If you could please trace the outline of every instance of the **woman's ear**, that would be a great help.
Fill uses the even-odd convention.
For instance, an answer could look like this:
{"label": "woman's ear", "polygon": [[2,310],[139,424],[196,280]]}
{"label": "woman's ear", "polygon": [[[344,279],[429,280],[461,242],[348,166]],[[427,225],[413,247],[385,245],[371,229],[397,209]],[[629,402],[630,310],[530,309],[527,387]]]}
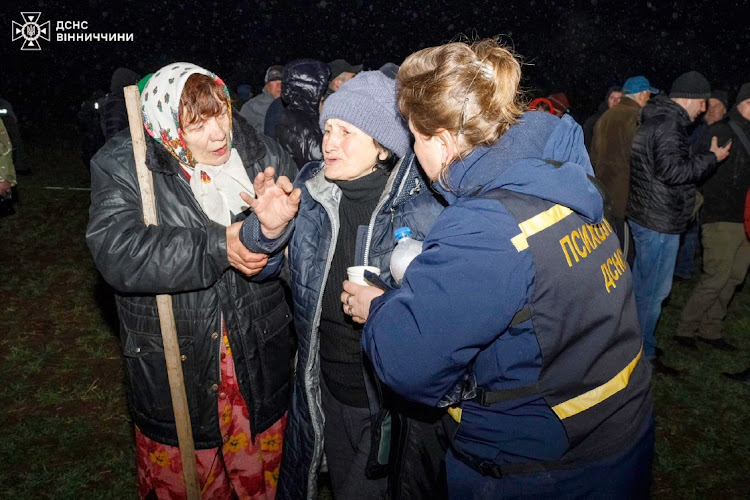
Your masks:
{"label": "woman's ear", "polygon": [[385,161],[388,157],[388,153],[386,150],[382,149],[378,149],[378,154],[377,156],[380,161]]}
{"label": "woman's ear", "polygon": [[442,152],[442,156],[441,160],[443,164],[448,165],[452,163],[458,155],[458,145],[456,137],[449,131],[441,128],[434,137],[440,144]]}

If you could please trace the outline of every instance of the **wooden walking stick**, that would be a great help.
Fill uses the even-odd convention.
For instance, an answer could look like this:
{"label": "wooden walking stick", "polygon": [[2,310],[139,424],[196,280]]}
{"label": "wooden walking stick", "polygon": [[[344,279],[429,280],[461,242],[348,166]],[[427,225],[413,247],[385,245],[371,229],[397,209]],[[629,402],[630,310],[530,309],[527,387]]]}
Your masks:
{"label": "wooden walking stick", "polygon": [[[171,395],[187,497],[188,500],[199,500],[201,497],[196,465],[195,451],[178,341],[172,305],[172,296],[167,294],[160,294],[156,297]],[[124,90],[139,186],[141,195],[145,225],[156,225],[157,221],[152,173],[146,166],[146,147],[139,92],[137,86],[128,86]]]}

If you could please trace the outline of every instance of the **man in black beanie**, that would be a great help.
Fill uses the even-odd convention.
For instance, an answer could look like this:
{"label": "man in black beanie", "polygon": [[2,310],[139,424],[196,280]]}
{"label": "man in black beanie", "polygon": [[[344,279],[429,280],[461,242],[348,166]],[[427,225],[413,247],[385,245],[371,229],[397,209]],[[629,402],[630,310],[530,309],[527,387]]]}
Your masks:
{"label": "man in black beanie", "polygon": [[642,122],[635,134],[632,147],[630,192],[626,212],[635,243],[636,255],[633,271],[633,285],[639,319],[644,336],[644,356],[652,361],[655,371],[675,376],[678,371],[661,363],[656,357],[655,329],[660,315],[662,302],[670,293],[680,237],[692,215],[696,196],[696,184],[712,174],[717,164],[728,156],[730,144],[719,147],[716,136],[712,139],[710,149],[704,153],[690,154],[687,128],[705,108],[711,93],[710,85],[704,76],[694,70],[679,76],[673,83],[669,97],[659,97],[648,102],[642,112]]}
{"label": "man in black beanie", "polygon": [[701,217],[704,252],[703,272],[683,311],[675,339],[681,344],[694,347],[697,339],[712,347],[731,352],[736,351],[735,347],[724,339],[721,331],[728,304],[734,294],[735,288],[743,282],[750,263],[750,244],[744,230],[744,211],[746,194],[750,183],[750,83],[745,83],[738,94],[737,103],[728,114],[728,120],[721,121],[711,126],[698,142],[697,149],[705,152],[708,148],[713,136],[717,136],[720,143],[734,142],[732,153],[717,172],[708,179],[701,188],[704,198],[704,206]]}

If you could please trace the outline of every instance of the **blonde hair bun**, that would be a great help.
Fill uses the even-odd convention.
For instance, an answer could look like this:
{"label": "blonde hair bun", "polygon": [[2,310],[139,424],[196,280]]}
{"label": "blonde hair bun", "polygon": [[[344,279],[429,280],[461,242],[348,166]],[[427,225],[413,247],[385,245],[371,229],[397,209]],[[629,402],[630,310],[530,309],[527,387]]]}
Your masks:
{"label": "blonde hair bun", "polygon": [[402,65],[398,74],[398,101],[399,109],[406,119],[411,121],[416,130],[427,136],[435,135],[439,129],[445,129],[458,137],[462,156],[479,146],[493,144],[515,123],[524,111],[523,96],[520,90],[521,66],[517,57],[508,49],[492,38],[470,43],[456,42],[421,50],[409,56]]}

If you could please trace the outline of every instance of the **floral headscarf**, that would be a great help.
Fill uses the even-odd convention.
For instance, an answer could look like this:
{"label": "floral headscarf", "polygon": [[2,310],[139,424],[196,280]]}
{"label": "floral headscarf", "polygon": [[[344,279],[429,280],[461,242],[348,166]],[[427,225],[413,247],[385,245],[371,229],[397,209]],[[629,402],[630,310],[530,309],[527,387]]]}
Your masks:
{"label": "floral headscarf", "polygon": [[[141,102],[144,126],[147,133],[164,147],[184,166],[191,168],[194,164],[191,157],[188,153],[179,124],[179,104],[181,95],[187,79],[195,73],[206,75],[223,86],[225,93],[229,99],[229,92],[224,82],[212,72],[190,63],[178,62],[168,65],[156,71],[146,84],[141,95]],[[231,131],[231,100],[228,99],[230,123]]]}

